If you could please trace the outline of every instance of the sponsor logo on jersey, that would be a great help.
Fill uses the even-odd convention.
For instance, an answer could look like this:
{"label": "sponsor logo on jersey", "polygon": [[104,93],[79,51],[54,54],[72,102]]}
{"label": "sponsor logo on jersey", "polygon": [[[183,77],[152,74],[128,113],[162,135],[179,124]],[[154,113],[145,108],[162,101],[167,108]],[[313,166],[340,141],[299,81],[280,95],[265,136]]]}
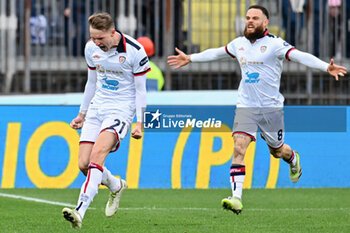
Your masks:
{"label": "sponsor logo on jersey", "polygon": [[268,46],[261,46],[260,49],[261,53],[264,53],[266,51],[267,47]]}
{"label": "sponsor logo on jersey", "polygon": [[264,64],[264,62],[250,61],[248,61],[248,64],[255,65],[259,65]]}
{"label": "sponsor logo on jersey", "polygon": [[101,65],[97,64],[96,66],[96,70],[104,76],[109,73],[114,74],[118,74],[120,75],[124,73],[121,71],[106,69]]}
{"label": "sponsor logo on jersey", "polygon": [[102,88],[103,88],[116,91],[117,89],[118,91],[118,86],[119,82],[117,80],[107,79],[107,77],[104,77],[106,78],[101,79],[105,81],[105,84],[102,84]]}
{"label": "sponsor logo on jersey", "polygon": [[258,80],[259,74],[260,73],[251,73],[247,72],[245,73],[248,78],[248,79],[245,80],[245,83],[257,83],[261,80],[259,78]]}
{"label": "sponsor logo on jersey", "polygon": [[119,63],[122,64],[125,62],[126,58],[125,56],[120,56],[119,59]]}
{"label": "sponsor logo on jersey", "polygon": [[148,61],[148,57],[147,56],[143,58],[139,63],[140,67],[141,66],[145,65]]}
{"label": "sponsor logo on jersey", "polygon": [[239,48],[239,51],[244,51],[245,50],[244,47]]}

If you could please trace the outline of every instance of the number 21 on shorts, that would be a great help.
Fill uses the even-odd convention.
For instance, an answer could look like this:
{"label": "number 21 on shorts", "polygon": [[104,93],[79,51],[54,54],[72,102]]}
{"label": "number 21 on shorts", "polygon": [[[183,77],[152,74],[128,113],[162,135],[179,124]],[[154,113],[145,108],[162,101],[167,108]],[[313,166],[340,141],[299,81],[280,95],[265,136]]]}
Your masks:
{"label": "number 21 on shorts", "polygon": [[118,120],[120,119],[116,119],[114,120],[115,124],[114,123],[111,127],[115,128],[115,130],[119,133],[117,134],[121,134],[123,131],[126,125],[127,124],[123,121]]}

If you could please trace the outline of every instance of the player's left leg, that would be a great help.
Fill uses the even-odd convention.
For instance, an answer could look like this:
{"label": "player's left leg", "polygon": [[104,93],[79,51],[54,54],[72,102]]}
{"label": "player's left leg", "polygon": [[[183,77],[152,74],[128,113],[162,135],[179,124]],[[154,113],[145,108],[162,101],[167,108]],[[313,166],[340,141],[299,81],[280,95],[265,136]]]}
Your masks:
{"label": "player's left leg", "polygon": [[[114,133],[117,140],[111,151],[114,152],[118,150],[120,144],[123,139],[127,134],[129,130],[129,127],[133,118],[133,113],[127,114],[123,113],[120,111],[113,111],[115,112],[110,112],[103,122],[102,127],[107,127],[104,129]],[[120,199],[123,192],[128,186],[125,180],[114,177],[110,172],[106,169],[103,174],[103,183],[111,190],[106,206],[105,211],[105,215],[109,217],[114,215],[118,211]]]}
{"label": "player's left leg", "polygon": [[117,179],[119,180],[119,189],[113,192],[112,190],[110,193],[110,195],[106,205],[105,211],[105,215],[109,217],[114,215],[117,211],[119,207],[119,204],[121,196],[124,190],[127,189],[128,186],[125,180],[121,179]]}
{"label": "player's left leg", "polygon": [[102,124],[101,120],[96,117],[97,113],[98,114],[96,109],[90,109],[87,114],[85,118],[84,124],[81,131],[79,146],[79,158],[78,163],[80,171],[86,176],[88,172],[88,168],[91,161],[91,152],[96,140],[100,133],[101,129],[101,124]]}
{"label": "player's left leg", "polygon": [[259,126],[262,132],[262,137],[267,143],[269,147],[270,153],[276,158],[281,158],[285,161],[290,165],[290,178],[293,183],[297,182],[300,178],[302,172],[300,164],[300,160],[298,152],[292,150],[290,146],[284,143],[285,130],[284,125],[284,113],[282,109],[276,109],[272,111],[262,114],[263,118],[261,122],[259,122]]}
{"label": "player's left leg", "polygon": [[67,221],[71,222],[72,227],[76,228],[80,228],[85,214],[88,207],[93,200],[94,196],[98,193],[98,188],[102,181],[103,167],[104,162],[106,157],[116,143],[116,138],[114,134],[110,132],[106,131],[100,134],[97,139],[92,150],[91,155],[91,161],[89,166],[88,173],[86,179],[81,188],[81,189],[77,206],[74,210],[68,211],[68,208],[64,208],[62,212],[64,217]]}
{"label": "player's left leg", "polygon": [[290,168],[289,174],[290,178],[290,180],[294,183],[298,182],[302,174],[302,170],[300,162],[300,157],[298,152],[297,151],[293,151],[289,145],[285,144],[284,144],[279,148],[273,148],[269,146],[270,153],[276,158],[281,158],[286,162],[289,164]]}
{"label": "player's left leg", "polygon": [[105,211],[105,215],[108,217],[113,216],[117,211],[119,207],[119,203],[123,192],[128,186],[125,180],[118,178],[114,177],[109,170],[105,167],[104,167],[102,183],[105,185],[109,188],[110,192],[108,200],[106,206]]}

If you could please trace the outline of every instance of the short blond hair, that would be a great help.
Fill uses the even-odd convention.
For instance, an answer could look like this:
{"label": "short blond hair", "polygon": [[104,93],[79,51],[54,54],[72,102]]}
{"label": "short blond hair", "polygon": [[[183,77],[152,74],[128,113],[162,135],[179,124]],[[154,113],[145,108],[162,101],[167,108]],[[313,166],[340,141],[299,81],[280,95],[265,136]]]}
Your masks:
{"label": "short blond hair", "polygon": [[96,13],[92,15],[88,18],[88,21],[91,27],[98,30],[102,30],[106,31],[112,28],[115,28],[115,25],[111,15],[105,12],[100,12],[102,13]]}

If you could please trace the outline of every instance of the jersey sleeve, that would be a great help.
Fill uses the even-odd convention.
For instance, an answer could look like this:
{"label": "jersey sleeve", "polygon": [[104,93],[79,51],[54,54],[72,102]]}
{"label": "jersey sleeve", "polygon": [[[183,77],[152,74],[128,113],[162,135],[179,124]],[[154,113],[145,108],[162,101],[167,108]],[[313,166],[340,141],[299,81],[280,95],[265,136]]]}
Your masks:
{"label": "jersey sleeve", "polygon": [[208,62],[224,58],[226,58],[228,55],[225,50],[225,47],[221,47],[219,48],[213,48],[207,49],[202,52],[193,54],[190,55],[191,58],[190,58],[192,62]]}
{"label": "jersey sleeve", "polygon": [[282,39],[280,38],[276,38],[276,45],[275,43],[276,48],[275,53],[277,57],[281,59],[285,59],[289,61],[289,53],[293,50],[295,49],[294,46],[291,45]]}
{"label": "jersey sleeve", "polygon": [[322,71],[327,72],[329,64],[323,61],[311,54],[294,49],[293,52],[290,53],[289,57],[291,61],[294,61],[305,65],[312,68],[318,69]]}
{"label": "jersey sleeve", "polygon": [[225,50],[227,54],[231,56],[233,58],[237,57],[236,56],[236,47],[237,39],[234,40],[230,42],[225,46]]}
{"label": "jersey sleeve", "polygon": [[96,68],[92,60],[93,47],[92,40],[91,40],[87,42],[85,47],[84,54],[85,54],[85,58],[87,65],[90,70],[95,70]]}
{"label": "jersey sleeve", "polygon": [[133,72],[134,76],[140,76],[145,74],[150,71],[150,65],[148,57],[143,47],[140,48],[142,49],[140,49],[136,52],[133,67]]}

